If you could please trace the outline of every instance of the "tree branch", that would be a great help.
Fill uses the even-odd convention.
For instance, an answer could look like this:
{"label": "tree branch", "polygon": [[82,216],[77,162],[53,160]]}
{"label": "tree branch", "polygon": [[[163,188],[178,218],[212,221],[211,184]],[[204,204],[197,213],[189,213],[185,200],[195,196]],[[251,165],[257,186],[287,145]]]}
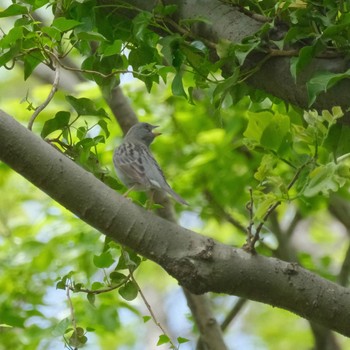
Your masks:
{"label": "tree branch", "polygon": [[210,291],[238,296],[265,303],[288,310],[349,337],[350,329],[348,325],[348,317],[350,313],[350,290],[322,278],[294,264],[271,258],[249,254],[240,249],[233,248],[183,228],[154,215],[135,205],[112,190],[89,173],[59,152],[40,138],[28,130],[7,114],[0,111],[0,159],[84,221],[111,238],[131,248],[140,254],[159,264],[182,285],[193,293],[198,294]]}
{"label": "tree branch", "polygon": [[218,350],[228,350],[223,340],[223,336],[219,325],[214,317],[213,318],[212,309],[209,298],[204,295],[197,296],[193,294],[185,288],[183,288],[187,301],[189,307],[195,319],[196,324],[199,328],[200,336],[196,349],[199,350],[205,350],[209,349]]}

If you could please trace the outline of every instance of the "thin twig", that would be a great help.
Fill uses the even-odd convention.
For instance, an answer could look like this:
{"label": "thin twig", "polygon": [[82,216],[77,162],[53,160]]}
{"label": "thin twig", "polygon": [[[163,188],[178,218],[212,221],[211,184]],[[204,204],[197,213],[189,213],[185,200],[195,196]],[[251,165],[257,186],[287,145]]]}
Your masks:
{"label": "thin twig", "polygon": [[248,300],[249,299],[243,298],[239,298],[231,310],[226,316],[226,317],[222,323],[221,326],[222,331],[225,331],[234,318],[236,317]]}
{"label": "thin twig", "polygon": [[169,17],[166,17],[161,19],[165,22],[168,22],[174,29],[184,36],[186,36],[194,40],[196,39],[201,41],[208,47],[212,49],[216,49],[217,44],[213,42],[206,39],[202,37],[197,38],[199,37],[194,36],[192,32],[191,31],[184,28]]}
{"label": "thin twig", "polygon": [[247,243],[250,242],[252,237],[253,237],[252,230],[254,224],[253,217],[253,205],[254,205],[253,201],[253,197],[252,188],[249,188],[250,198],[250,200],[248,204],[247,202],[246,209],[248,210],[249,214],[249,224],[246,230],[247,230]]}
{"label": "thin twig", "polygon": [[205,191],[204,189],[204,194],[207,199],[215,211],[223,218],[228,222],[238,229],[240,231],[246,233],[246,228],[236,219],[229,213],[225,210],[225,208],[221,206],[210,191],[206,189]]}
{"label": "thin twig", "polygon": [[[264,225],[269,217],[276,209],[282,202],[279,200],[269,207],[256,229],[255,234],[252,236],[251,230],[253,225],[252,222],[252,216],[253,214],[252,209],[253,203],[252,192],[250,188],[250,192],[251,200],[248,208],[250,215],[250,223],[248,227],[248,235],[247,242],[243,248],[250,252],[255,253],[255,246],[256,242],[260,239],[260,233]],[[305,167],[315,160],[314,157],[306,162],[300,167],[298,169],[290,182],[287,187],[287,193],[291,189],[296,182],[300,175],[300,174]]]}
{"label": "thin twig", "polygon": [[58,88],[58,86],[60,78],[60,70],[57,64],[56,65],[57,61],[55,60],[54,59],[55,73],[54,81],[53,83],[49,94],[45,101],[39,106],[36,108],[29,121],[28,125],[28,129],[31,130],[34,122],[36,118],[40,113],[40,112],[44,110],[53,98]]}
{"label": "thin twig", "polygon": [[[150,305],[142,291],[133,274],[133,272],[132,267],[128,265],[129,274],[131,279],[136,286],[141,297],[145,305],[148,310],[155,325],[161,330],[162,334],[166,336],[169,340],[170,345],[173,349],[177,349],[177,348],[161,324],[157,319]],[[124,249],[122,246],[123,252],[124,254]]]}
{"label": "thin twig", "polygon": [[85,289],[87,288],[82,288],[76,291],[73,286],[65,286],[68,287],[71,291],[76,292],[80,292],[88,294],[94,294],[96,295],[109,292],[119,288],[129,281],[131,277],[132,276],[128,275],[125,280],[124,280],[118,284],[108,288],[99,289],[95,290]]}
{"label": "thin twig", "polygon": [[142,76],[147,77],[153,74],[152,72],[150,73],[144,73],[131,70],[115,70],[108,74],[105,74],[98,71],[83,69],[68,66],[63,63],[59,59],[54,53],[50,52],[49,52],[51,56],[52,56],[56,59],[56,63],[62,68],[66,70],[71,71],[88,74],[92,74],[97,75],[103,78],[109,78],[117,74],[126,74],[128,73]]}
{"label": "thin twig", "polygon": [[161,324],[157,319],[151,307],[142,291],[140,287],[136,281],[132,273],[130,271],[131,275],[131,279],[135,284],[137,286],[138,290],[139,293],[153,320],[156,325],[162,332],[165,335],[169,338],[169,341],[171,345],[175,350],[176,348],[176,347],[169,336],[167,334],[165,330]]}
{"label": "thin twig", "polygon": [[70,311],[72,325],[73,329],[74,339],[74,343],[77,344],[77,335],[78,337],[76,321],[74,310],[74,307],[70,297],[70,289],[68,284],[66,287],[66,294]]}

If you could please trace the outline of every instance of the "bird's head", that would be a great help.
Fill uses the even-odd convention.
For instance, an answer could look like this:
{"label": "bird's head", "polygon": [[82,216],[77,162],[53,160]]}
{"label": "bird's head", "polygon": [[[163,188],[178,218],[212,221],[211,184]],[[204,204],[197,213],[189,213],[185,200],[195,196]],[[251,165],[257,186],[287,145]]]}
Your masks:
{"label": "bird's head", "polygon": [[126,140],[131,141],[141,142],[148,146],[151,144],[155,137],[156,137],[162,134],[161,133],[155,132],[153,132],[154,129],[158,127],[147,123],[137,123],[129,129],[129,130],[125,137]]}

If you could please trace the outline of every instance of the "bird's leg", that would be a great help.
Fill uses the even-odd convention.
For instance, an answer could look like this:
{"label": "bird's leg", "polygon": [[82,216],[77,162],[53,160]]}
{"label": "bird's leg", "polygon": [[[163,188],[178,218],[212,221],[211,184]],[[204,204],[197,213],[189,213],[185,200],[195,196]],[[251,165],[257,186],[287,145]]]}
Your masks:
{"label": "bird's leg", "polygon": [[154,196],[155,192],[154,190],[150,190],[149,193],[149,198],[147,202],[146,208],[147,210],[151,210],[152,206],[154,203]]}
{"label": "bird's leg", "polygon": [[131,186],[123,195],[123,197],[127,197],[130,192],[134,189],[135,185]]}

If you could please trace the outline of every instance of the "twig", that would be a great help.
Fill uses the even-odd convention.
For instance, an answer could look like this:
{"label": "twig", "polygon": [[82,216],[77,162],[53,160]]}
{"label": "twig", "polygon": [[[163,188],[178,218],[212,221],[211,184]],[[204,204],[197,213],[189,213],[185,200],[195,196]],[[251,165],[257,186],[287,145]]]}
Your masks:
{"label": "twig", "polygon": [[212,206],[214,210],[218,212],[218,214],[235,227],[240,231],[246,233],[246,228],[236,219],[229,213],[225,210],[225,208],[220,205],[209,190],[205,189],[207,190],[204,190],[204,194],[207,199]]}
{"label": "twig", "polygon": [[271,214],[281,203],[281,201],[277,201],[276,203],[269,207],[263,218],[259,224],[253,237],[250,244],[254,250],[255,243],[259,240],[260,236],[260,233],[262,228]]}
{"label": "twig", "polygon": [[157,319],[151,307],[141,289],[139,285],[136,281],[130,268],[129,267],[129,271],[131,278],[131,279],[135,284],[137,287],[139,293],[145,305],[149,312],[154,323],[168,339],[172,349],[177,349],[177,348],[161,324]]}
{"label": "twig", "polygon": [[153,73],[144,73],[131,70],[115,70],[109,74],[105,74],[98,71],[83,69],[68,66],[61,62],[57,56],[54,53],[50,52],[48,53],[55,58],[57,64],[62,68],[66,70],[71,71],[88,74],[92,74],[97,75],[103,78],[109,78],[117,74],[125,74],[129,73],[131,74],[138,75],[146,77],[151,75]]}
{"label": "twig", "polygon": [[73,304],[70,297],[70,289],[68,284],[66,287],[66,294],[70,311],[72,325],[73,329],[74,337],[74,343],[77,344],[77,334],[78,336],[77,329],[76,321]]}
{"label": "twig", "polygon": [[69,286],[67,284],[66,288],[67,286],[71,291],[76,292],[82,292],[88,294],[94,294],[96,295],[109,292],[119,288],[123,285],[130,280],[131,276],[129,275],[128,274],[127,278],[118,284],[108,288],[99,289],[95,290],[85,289],[87,288],[82,288],[76,291],[74,288],[75,287]]}
{"label": "twig", "polygon": [[57,64],[56,65],[57,61],[53,59],[55,68],[55,74],[54,81],[53,83],[49,94],[45,101],[39,106],[36,108],[29,121],[28,125],[28,129],[31,130],[34,122],[36,118],[40,113],[40,112],[44,110],[53,98],[58,88],[58,86],[60,78],[60,70]]}
{"label": "twig", "polygon": [[[248,231],[248,235],[246,244],[242,248],[249,252],[255,253],[255,246],[256,242],[260,239],[260,233],[264,225],[271,214],[282,202],[279,200],[269,207],[262,219],[257,227],[254,235],[252,234],[253,220],[253,202],[252,191],[250,188],[250,202],[247,208],[249,212],[250,218],[250,223],[247,229]],[[298,169],[290,182],[287,187],[287,193],[291,189],[296,182],[300,175],[303,169],[309,164],[315,160],[315,157],[306,162],[300,167]]]}
{"label": "twig", "polygon": [[246,227],[247,237],[246,243],[243,247],[243,249],[245,249],[249,250],[248,248],[250,247],[250,243],[253,237],[252,230],[254,225],[253,216],[253,204],[254,206],[252,189],[253,188],[249,188],[250,197],[250,201],[247,203],[246,208],[248,210],[249,216],[249,224],[247,228]]}
{"label": "twig", "polygon": [[180,25],[170,18],[168,17],[164,18],[162,18],[162,20],[167,22],[177,31],[184,36],[186,36],[190,38],[190,39],[197,40],[199,39],[201,41],[208,47],[212,49],[216,49],[217,45],[213,42],[206,39],[202,37],[199,37],[199,38],[193,35],[193,33],[189,30],[185,29]]}
{"label": "twig", "polygon": [[[169,340],[172,349],[177,349],[177,348],[161,324],[157,319],[151,307],[142,291],[133,274],[133,267],[128,264],[127,264],[129,272],[129,276],[130,278],[136,286],[141,297],[145,305],[148,310],[155,325],[161,330],[162,334],[166,336]],[[123,245],[122,248],[122,254],[125,254],[125,251]]]}
{"label": "twig", "polygon": [[226,316],[226,317],[222,323],[221,326],[222,331],[225,331],[234,318],[236,317],[248,300],[249,299],[243,298],[239,298],[231,310]]}

